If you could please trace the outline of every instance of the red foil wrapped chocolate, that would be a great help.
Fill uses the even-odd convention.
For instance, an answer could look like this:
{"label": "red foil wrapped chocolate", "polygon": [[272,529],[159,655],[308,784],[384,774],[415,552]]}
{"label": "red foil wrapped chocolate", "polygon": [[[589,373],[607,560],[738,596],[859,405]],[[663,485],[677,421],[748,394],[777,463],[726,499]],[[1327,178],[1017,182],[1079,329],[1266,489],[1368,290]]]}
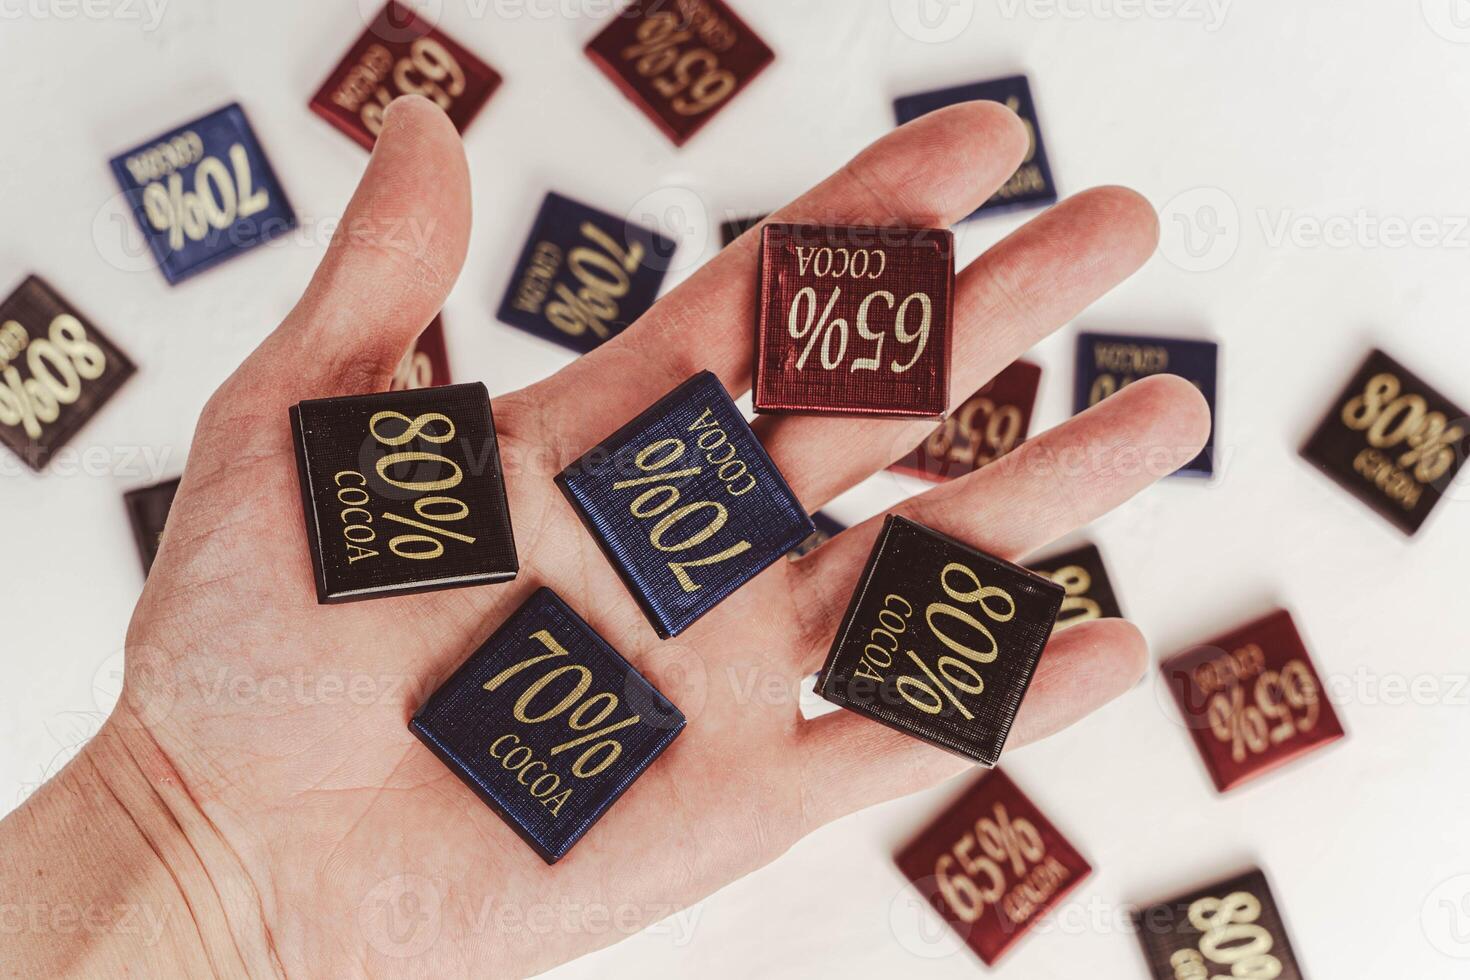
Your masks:
{"label": "red foil wrapped chocolate", "polygon": [[1345,733],[1288,611],[1280,610],[1232,632],[1166,660],[1160,667],[1217,789],[1223,793],[1318,748],[1342,738]]}
{"label": "red foil wrapped chocolate", "polygon": [[953,235],[947,230],[776,224],[763,226],[753,400],[756,412],[892,417],[940,417],[947,410],[954,280]]}
{"label": "red foil wrapped chocolate", "polygon": [[970,473],[1005,455],[1027,438],[1041,375],[1041,366],[1025,361],[1015,361],[950,414],[912,453],[891,465],[890,470],[937,482],[941,482]]}
{"label": "red foil wrapped chocolate", "polygon": [[721,0],[633,0],[586,47],[587,56],[677,145],[683,144],[775,59],[773,51]]}
{"label": "red foil wrapped chocolate", "polygon": [[896,857],[898,866],[927,900],[988,966],[992,964],[1092,872],[1090,865],[1019,788],[999,769],[986,774]]}
{"label": "red foil wrapped chocolate", "polygon": [[399,363],[396,369],[390,387],[391,391],[410,390],[450,384],[450,375],[442,316],[436,316]]}
{"label": "red foil wrapped chocolate", "polygon": [[329,76],[310,102],[310,109],[369,150],[382,126],[384,109],[398,95],[420,94],[439,105],[461,133],[501,83],[500,74],[403,4],[390,0]]}

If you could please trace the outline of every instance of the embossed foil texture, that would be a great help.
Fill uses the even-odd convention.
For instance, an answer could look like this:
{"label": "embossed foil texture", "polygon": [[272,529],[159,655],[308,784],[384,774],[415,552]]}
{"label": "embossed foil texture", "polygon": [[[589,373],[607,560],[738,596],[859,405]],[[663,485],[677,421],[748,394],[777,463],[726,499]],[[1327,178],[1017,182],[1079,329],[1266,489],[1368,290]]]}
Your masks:
{"label": "embossed foil texture", "polygon": [[1303,980],[1302,970],[1285,928],[1279,908],[1262,870],[1254,869],[1238,876],[1135,912],[1135,923],[1152,980],[1179,980],[1184,977],[1268,977],[1277,980]]}
{"label": "embossed foil texture", "polygon": [[1010,452],[1027,438],[1041,376],[1040,366],[1024,361],[1016,361],[1004,369],[953,412],[910,454],[892,464],[890,470],[940,483],[973,472]]}
{"label": "embossed foil texture", "polygon": [[1407,535],[1415,534],[1450,487],[1470,454],[1470,416],[1383,351],[1375,349],[1357,370],[1301,452],[1304,458]]}
{"label": "embossed foil texture", "polygon": [[683,145],[774,60],[774,52],[723,0],[633,0],[585,47],[586,54],[635,106],[639,108],[676,145]]}
{"label": "embossed foil texture", "polygon": [[1064,595],[1062,586],[899,516],[890,513],[869,558],[819,678],[817,690],[826,699],[879,722],[987,766],[996,764],[1055,621]]}
{"label": "embossed foil texture", "polygon": [[1216,788],[1223,793],[1345,736],[1345,732],[1288,610],[1279,610],[1213,640],[1163,661],[1161,671]]}
{"label": "embossed foil texture", "polygon": [[171,506],[179,485],[180,479],[174,479],[124,493],[124,503],[146,578],[156,557]]}
{"label": "embossed foil texture", "polygon": [[518,563],[488,392],[483,384],[473,383],[405,391],[304,401],[290,410],[309,542],[319,602],[331,603],[507,581],[516,577]]}
{"label": "embossed foil texture", "polygon": [[147,141],[113,158],[109,163],[166,281],[172,285],[295,228],[296,215],[241,106],[232,103]]}
{"label": "embossed foil texture", "polygon": [[555,480],[661,638],[677,635],[762,570],[801,544],[815,529],[812,522],[714,373],[701,372],[683,383],[566,468]]}
{"label": "embossed foil texture", "polygon": [[1051,205],[1057,201],[1057,191],[1050,167],[1037,111],[1026,75],[1018,75],[907,96],[894,100],[895,115],[900,126],[931,112],[964,102],[981,100],[1000,102],[1015,112],[1027,128],[1030,139],[1027,155],[1017,170],[997,192],[969,217]]}
{"label": "embossed foil texture", "polygon": [[406,94],[423,95],[444,110],[458,131],[462,133],[502,82],[500,74],[406,5],[390,0],[332,71],[309,103],[311,110],[370,151],[382,127],[384,112],[393,99]]}
{"label": "embossed foil texture", "polygon": [[1175,472],[1175,476],[1213,477],[1218,417],[1216,413],[1218,346],[1215,342],[1151,336],[1115,335],[1083,332],[1078,337],[1073,413],[1080,413],[1136,380],[1158,374],[1178,375],[1196,386],[1208,403],[1212,419],[1211,432],[1199,455]]}
{"label": "embossed foil texture", "polygon": [[44,281],[31,274],[0,305],[0,442],[35,471],[43,471],[55,453],[70,441],[136,371],[132,362],[92,323]]}
{"label": "embossed foil texture", "polygon": [[983,775],[896,857],[896,863],[921,895],[987,965],[992,965],[1046,914],[1087,878],[1093,869],[1041,811],[1000,769]]}
{"label": "embossed foil texture", "polygon": [[410,730],[549,864],[563,857],[683,730],[685,717],[548,587],[538,589],[421,707],[410,723]]}
{"label": "embossed foil texture", "polygon": [[547,195],[515,267],[498,312],[500,321],[584,354],[626,329],[654,304],[678,243],[656,232],[553,192]]}
{"label": "embossed foil texture", "polygon": [[1101,555],[1096,545],[1089,544],[1030,564],[1032,570],[1062,586],[1065,594],[1053,633],[1059,632],[1082,623],[1102,618],[1123,618],[1123,613]]}
{"label": "embossed foil texture", "polygon": [[948,405],[954,274],[953,235],[947,230],[777,224],[763,226],[753,399],[756,412],[939,418]]}

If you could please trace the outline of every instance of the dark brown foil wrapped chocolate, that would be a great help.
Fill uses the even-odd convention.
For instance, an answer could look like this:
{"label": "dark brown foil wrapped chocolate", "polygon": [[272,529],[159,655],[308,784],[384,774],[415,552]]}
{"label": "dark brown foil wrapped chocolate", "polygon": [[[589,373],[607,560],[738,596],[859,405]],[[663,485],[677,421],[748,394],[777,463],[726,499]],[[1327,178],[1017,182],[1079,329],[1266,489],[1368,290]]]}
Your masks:
{"label": "dark brown foil wrapped chocolate", "polygon": [[778,224],[766,224],[762,230],[753,402],[756,412],[939,418],[948,407],[954,272],[953,237],[948,230]]}
{"label": "dark brown foil wrapped chocolate", "polygon": [[1406,534],[1415,534],[1450,487],[1470,453],[1470,416],[1381,350],[1373,351],[1333,402],[1328,414],[1301,452],[1307,460]]}
{"label": "dark brown foil wrapped chocolate", "polygon": [[1055,622],[1063,596],[1062,587],[1027,570],[984,553],[892,513],[886,519],[820,675],[816,691],[829,701],[989,767],[998,759]]}
{"label": "dark brown foil wrapped chocolate", "polygon": [[1303,980],[1303,974],[1265,875],[1257,868],[1238,876],[1139,910],[1134,919],[1152,980],[1207,980],[1214,977],[1269,978],[1273,980]]}
{"label": "dark brown foil wrapped chocolate", "polygon": [[723,0],[632,0],[586,47],[587,56],[677,145],[682,145],[720,111],[774,59],[773,51]]}
{"label": "dark brown foil wrapped chocolate", "polygon": [[1091,866],[1041,811],[1000,769],[983,776],[897,856],[896,863],[935,910],[988,966],[993,964],[1091,873]]}
{"label": "dark brown foil wrapped chocolate", "polygon": [[93,324],[41,279],[30,275],[0,305],[0,441],[34,470],[43,470],[57,450],[64,446],[136,370],[131,361]]}

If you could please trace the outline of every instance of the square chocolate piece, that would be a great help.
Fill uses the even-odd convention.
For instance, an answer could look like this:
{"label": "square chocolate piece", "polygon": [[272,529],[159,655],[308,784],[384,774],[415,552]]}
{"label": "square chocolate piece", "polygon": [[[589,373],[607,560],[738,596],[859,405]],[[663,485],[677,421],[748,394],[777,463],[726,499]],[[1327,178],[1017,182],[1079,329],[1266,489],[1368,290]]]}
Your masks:
{"label": "square chocolate piece", "polygon": [[897,856],[896,863],[926,900],[987,965],[991,965],[1092,872],[1089,864],[1024,793],[1000,769],[987,773]]}
{"label": "square chocolate piece", "polygon": [[410,390],[451,384],[442,315],[434,318],[397,366],[390,386],[393,391]]}
{"label": "square chocolate piece", "polygon": [[677,244],[659,233],[552,192],[548,194],[536,219],[497,314],[501,321],[584,354],[626,329],[654,304]]}
{"label": "square chocolate piece", "polygon": [[730,219],[721,223],[721,233],[722,247],[727,247],[748,230],[757,226],[770,215],[756,215],[747,217]]}
{"label": "square chocolate piece", "polygon": [[969,217],[1051,205],[1057,201],[1057,191],[1049,164],[1038,115],[1026,75],[1018,75],[902,97],[895,100],[895,113],[900,126],[931,112],[964,102],[982,100],[1002,103],[1019,116],[1030,136],[1030,145],[1026,157],[1018,169],[996,193]]}
{"label": "square chocolate piece", "polygon": [[1065,595],[1053,634],[1076,625],[1101,618],[1122,618],[1123,614],[1098,548],[1094,545],[1088,544],[1074,550],[1053,556],[1028,566],[1034,571],[1064,587]]}
{"label": "square chocolate piece", "polygon": [[180,483],[179,479],[175,478],[152,486],[131,491],[124,494],[124,501],[146,578],[156,557],[170,509]]}
{"label": "square chocolate piece", "polygon": [[136,370],[133,364],[101,331],[40,278],[30,275],[0,305],[0,441],[35,471],[43,470],[58,449],[64,446]]}
{"label": "square chocolate piece", "polygon": [[775,59],[773,51],[723,0],[680,0],[672,4],[659,0],[631,0],[586,47],[587,56],[677,145],[682,145]]}
{"label": "square chocolate piece", "polygon": [[1302,980],[1303,975],[1265,875],[1257,868],[1236,877],[1137,911],[1135,921],[1152,980],[1185,980],[1189,978],[1272,978],[1276,980]]}
{"label": "square chocolate piece", "polygon": [[1207,401],[1212,415],[1212,428],[1204,447],[1198,456],[1179,469],[1175,475],[1210,477],[1214,472],[1214,450],[1217,425],[1216,410],[1218,345],[1213,342],[1161,337],[1099,334],[1083,332],[1078,337],[1074,399],[1074,412],[1079,413],[1133,382],[1157,374],[1174,374],[1195,385]]}
{"label": "square chocolate piece", "polygon": [[1470,416],[1379,349],[1373,351],[1332,404],[1332,409],[1302,450],[1303,457],[1406,534],[1415,534],[1453,482],[1470,453]]}
{"label": "square chocolate piece", "polygon": [[846,528],[847,526],[820,511],[810,515],[816,529],[793,550],[787,554],[787,558],[793,561],[798,560],[813,552]]}
{"label": "square chocolate piece", "polygon": [[662,639],[677,635],[749,580],[803,542],[814,531],[813,523],[714,373],[706,371],[693,376],[567,467],[555,480]]}
{"label": "square chocolate piece", "polygon": [[909,455],[891,465],[890,470],[937,482],[941,482],[968,474],[1007,454],[1027,438],[1040,380],[1041,367],[1019,359],[1003,370],[948,416],[938,428]]}
{"label": "square chocolate piece", "polygon": [[1217,789],[1222,793],[1343,737],[1345,733],[1288,611],[1279,610],[1230,633],[1164,661],[1160,668]]}
{"label": "square chocolate piece", "polygon": [[370,151],[383,124],[384,112],[393,99],[406,94],[422,95],[442,108],[461,134],[502,82],[500,74],[398,0],[391,0],[341,59],[310,102],[310,109]]}
{"label": "square chocolate piece", "polygon": [[996,764],[1056,619],[1064,595],[1062,587],[1023,568],[984,553],[902,517],[889,514],[861,577],[820,676],[817,691],[826,699],[879,722],[989,767]]}
{"label": "square chocolate piece", "polygon": [[295,228],[296,216],[240,105],[232,103],[150,140],[111,159],[111,167],[134,212],[136,220],[167,281],[172,285]]}
{"label": "square chocolate piece", "polygon": [[550,588],[539,588],[420,708],[409,724],[411,731],[550,865],[566,854],[684,729],[685,717]]}
{"label": "square chocolate piece", "polygon": [[940,417],[948,407],[954,273],[953,235],[946,230],[768,224],[763,227],[753,399],[756,412],[892,417]]}
{"label": "square chocolate piece", "polygon": [[517,575],[518,563],[488,392],[483,384],[473,383],[406,391],[303,401],[289,410],[319,603],[333,603],[508,581]]}

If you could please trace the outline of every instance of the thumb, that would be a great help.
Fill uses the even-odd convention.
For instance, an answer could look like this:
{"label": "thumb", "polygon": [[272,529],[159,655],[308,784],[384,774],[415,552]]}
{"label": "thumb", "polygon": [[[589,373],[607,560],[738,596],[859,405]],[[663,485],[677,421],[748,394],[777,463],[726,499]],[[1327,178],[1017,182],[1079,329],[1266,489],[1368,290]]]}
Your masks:
{"label": "thumb", "polygon": [[471,199],[468,169],[459,135],[445,114],[422,96],[397,98],[390,106],[369,163],[326,252],[301,300],[278,328],[242,366],[233,380],[265,396],[252,405],[385,390],[398,361],[442,306],[464,263],[471,225]]}

